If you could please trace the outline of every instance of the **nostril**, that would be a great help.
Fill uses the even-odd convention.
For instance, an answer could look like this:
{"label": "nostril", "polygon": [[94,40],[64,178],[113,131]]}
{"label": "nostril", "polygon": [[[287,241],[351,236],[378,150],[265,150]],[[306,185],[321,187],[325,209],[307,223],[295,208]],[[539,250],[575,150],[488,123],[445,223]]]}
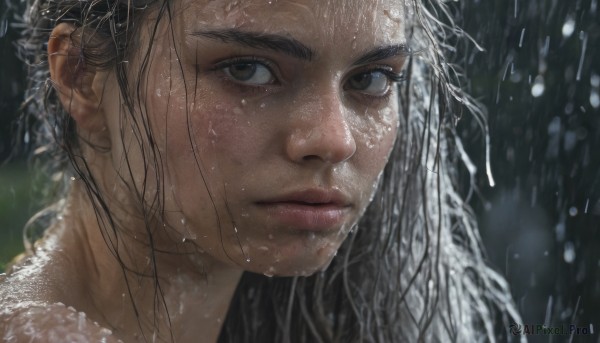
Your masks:
{"label": "nostril", "polygon": [[302,159],[305,161],[317,160],[322,159],[317,155],[306,155],[308,156],[304,156]]}

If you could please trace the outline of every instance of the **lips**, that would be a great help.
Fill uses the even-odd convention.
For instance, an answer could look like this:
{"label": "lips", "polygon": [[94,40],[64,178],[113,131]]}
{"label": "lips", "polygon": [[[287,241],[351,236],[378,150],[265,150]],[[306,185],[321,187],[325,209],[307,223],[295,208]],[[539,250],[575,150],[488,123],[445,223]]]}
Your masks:
{"label": "lips", "polygon": [[281,225],[292,229],[304,231],[326,231],[339,229],[344,222],[352,206],[348,196],[341,192],[335,189],[306,189],[291,192],[265,200],[257,202],[258,206],[267,212],[270,218],[276,221]]}

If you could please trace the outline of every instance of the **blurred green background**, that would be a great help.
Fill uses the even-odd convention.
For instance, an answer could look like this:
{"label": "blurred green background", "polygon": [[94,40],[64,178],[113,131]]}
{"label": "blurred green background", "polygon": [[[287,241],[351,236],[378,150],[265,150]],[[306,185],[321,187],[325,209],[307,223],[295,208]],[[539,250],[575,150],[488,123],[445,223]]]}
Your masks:
{"label": "blurred green background", "polygon": [[16,58],[16,50],[13,45],[18,36],[17,31],[12,28],[10,24],[18,13],[8,1],[1,1],[0,6],[0,273],[4,268],[5,264],[11,260],[14,256],[23,251],[22,229],[25,223],[35,210],[30,200],[33,193],[31,183],[32,179],[24,156],[17,156],[7,161],[11,153],[11,144],[13,137],[14,122],[17,116],[17,109],[23,98],[22,92],[25,84],[25,69],[23,63]]}
{"label": "blurred green background", "polygon": [[25,223],[35,210],[31,205],[30,196],[32,193],[31,176],[26,167],[24,161],[17,161],[0,168],[0,272],[4,270],[5,264],[11,260],[14,256],[23,251],[22,229]]}

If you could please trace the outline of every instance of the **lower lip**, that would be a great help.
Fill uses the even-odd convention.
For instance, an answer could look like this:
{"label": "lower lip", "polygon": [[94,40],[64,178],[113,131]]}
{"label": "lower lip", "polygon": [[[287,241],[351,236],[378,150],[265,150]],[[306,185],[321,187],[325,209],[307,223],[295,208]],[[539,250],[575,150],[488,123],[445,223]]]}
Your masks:
{"label": "lower lip", "polygon": [[274,219],[280,224],[294,229],[306,231],[325,231],[339,229],[343,223],[349,208],[350,207],[341,206],[333,204],[311,205],[307,205],[290,202],[278,202],[276,203],[261,203],[258,205],[266,210],[270,217]]}

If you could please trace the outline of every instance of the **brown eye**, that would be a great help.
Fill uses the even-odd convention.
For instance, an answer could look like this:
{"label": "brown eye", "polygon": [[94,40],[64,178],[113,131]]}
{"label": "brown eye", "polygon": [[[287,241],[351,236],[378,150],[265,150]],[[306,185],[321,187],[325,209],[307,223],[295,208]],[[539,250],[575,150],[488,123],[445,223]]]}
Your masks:
{"label": "brown eye", "polygon": [[251,85],[264,85],[273,83],[274,79],[273,75],[267,66],[255,62],[249,63],[241,62],[239,63],[232,64],[223,68],[224,73],[234,81]]}
{"label": "brown eye", "polygon": [[380,71],[371,71],[363,73],[357,74],[348,79],[347,84],[347,88],[354,90],[370,95],[375,96],[383,96],[388,90],[390,85],[390,81],[387,75]]}

